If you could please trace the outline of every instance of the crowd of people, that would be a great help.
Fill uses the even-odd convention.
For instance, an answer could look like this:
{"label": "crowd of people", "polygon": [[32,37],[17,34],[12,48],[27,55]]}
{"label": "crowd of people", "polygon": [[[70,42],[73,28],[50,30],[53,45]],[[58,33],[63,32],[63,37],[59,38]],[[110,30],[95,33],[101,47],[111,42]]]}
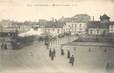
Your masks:
{"label": "crowd of people", "polygon": [[[73,67],[74,65],[74,63],[75,59],[73,54],[72,56],[69,50],[67,50],[67,57],[69,60],[69,65],[70,63]],[[49,49],[49,56],[52,61],[53,61],[56,56],[56,50],[54,49]],[[61,56],[64,55],[64,50],[62,48],[60,52]]]}
{"label": "crowd of people", "polygon": [[7,50],[8,48],[6,43],[2,43],[1,46],[2,51],[3,50]]}

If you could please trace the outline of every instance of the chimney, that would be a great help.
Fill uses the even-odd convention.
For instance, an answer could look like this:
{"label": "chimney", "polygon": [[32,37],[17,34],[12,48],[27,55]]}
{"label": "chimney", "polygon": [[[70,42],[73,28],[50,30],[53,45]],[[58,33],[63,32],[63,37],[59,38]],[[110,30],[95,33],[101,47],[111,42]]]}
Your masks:
{"label": "chimney", "polygon": [[92,17],[93,19],[92,20],[94,21],[94,16]]}

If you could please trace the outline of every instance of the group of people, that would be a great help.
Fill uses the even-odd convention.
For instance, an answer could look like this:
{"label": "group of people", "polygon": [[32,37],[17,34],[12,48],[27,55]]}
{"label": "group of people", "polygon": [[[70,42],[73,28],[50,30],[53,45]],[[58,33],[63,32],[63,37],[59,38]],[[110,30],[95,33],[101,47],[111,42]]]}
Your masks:
{"label": "group of people", "polygon": [[[73,54],[72,56],[69,50],[67,50],[67,57],[69,60],[69,65],[70,63],[73,67],[74,65],[74,63],[75,59]],[[51,50],[53,49],[49,49],[49,58],[50,56],[51,60],[55,60],[54,59],[56,56],[56,50],[55,49]],[[61,49],[61,55],[64,55],[65,54],[63,49]]]}
{"label": "group of people", "polygon": [[106,64],[106,70],[110,70],[111,68],[112,67],[110,62],[109,62],[107,63]]}
{"label": "group of people", "polygon": [[74,61],[75,61],[74,55],[71,56],[70,52],[71,51],[67,50],[67,58],[69,59],[69,63],[73,65],[72,66],[74,65]]}
{"label": "group of people", "polygon": [[8,48],[7,49],[7,44],[6,43],[2,43],[1,46],[2,51],[3,49],[7,50]]}

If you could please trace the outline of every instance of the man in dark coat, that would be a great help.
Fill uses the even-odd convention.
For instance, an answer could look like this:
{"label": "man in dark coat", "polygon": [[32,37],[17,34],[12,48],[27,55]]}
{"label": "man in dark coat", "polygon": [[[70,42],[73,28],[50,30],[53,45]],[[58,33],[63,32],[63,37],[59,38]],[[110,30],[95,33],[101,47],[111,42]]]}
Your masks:
{"label": "man in dark coat", "polygon": [[53,53],[54,57],[56,57],[56,52],[54,48]]}
{"label": "man in dark coat", "polygon": [[74,63],[74,58],[73,54],[71,58],[70,56],[70,62],[72,65],[73,67]]}
{"label": "man in dark coat", "polygon": [[54,60],[54,53],[52,51],[51,56],[51,60]]}
{"label": "man in dark coat", "polygon": [[52,52],[50,48],[49,53],[49,57],[51,57]]}
{"label": "man in dark coat", "polygon": [[89,48],[89,52],[91,52],[91,48]]}
{"label": "man in dark coat", "polygon": [[111,64],[108,62],[106,65],[106,70],[110,70],[111,68]]}
{"label": "man in dark coat", "polygon": [[4,49],[7,50],[7,44],[4,44]]}
{"label": "man in dark coat", "polygon": [[61,49],[61,55],[64,55],[64,51],[65,50]]}
{"label": "man in dark coat", "polygon": [[68,49],[67,54],[67,58],[70,58],[70,51]]}
{"label": "man in dark coat", "polygon": [[1,47],[2,51],[4,48],[4,44],[2,42]]}

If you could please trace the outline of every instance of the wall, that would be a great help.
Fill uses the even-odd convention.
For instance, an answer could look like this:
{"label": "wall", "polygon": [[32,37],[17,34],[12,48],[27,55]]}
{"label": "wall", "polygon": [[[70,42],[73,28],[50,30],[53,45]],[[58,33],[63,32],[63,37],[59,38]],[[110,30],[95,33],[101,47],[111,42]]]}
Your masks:
{"label": "wall", "polygon": [[114,25],[109,25],[109,33],[114,33]]}
{"label": "wall", "polygon": [[76,62],[75,60],[75,64],[76,64],[78,68],[83,68],[84,69],[89,68],[92,69],[90,68],[94,69],[98,69],[103,68],[104,69],[105,68],[107,63],[109,62],[114,63],[114,56],[113,58],[114,54],[114,48],[110,47],[106,47],[105,45],[105,47],[103,46],[99,47],[101,46],[92,46],[88,45],[90,46],[63,46],[63,48],[65,51],[65,55],[67,55],[67,50],[69,49],[72,55],[73,54],[74,55]]}
{"label": "wall", "polygon": [[65,27],[64,25],[64,29],[67,33],[68,32],[70,31],[71,33],[78,34],[85,34],[86,32],[87,27],[86,23],[79,22],[81,23],[73,22],[68,22],[67,22]]}
{"label": "wall", "polygon": [[108,33],[108,29],[102,28],[97,28],[99,29],[95,28],[89,28],[88,30],[88,34],[95,35],[99,35]]}

